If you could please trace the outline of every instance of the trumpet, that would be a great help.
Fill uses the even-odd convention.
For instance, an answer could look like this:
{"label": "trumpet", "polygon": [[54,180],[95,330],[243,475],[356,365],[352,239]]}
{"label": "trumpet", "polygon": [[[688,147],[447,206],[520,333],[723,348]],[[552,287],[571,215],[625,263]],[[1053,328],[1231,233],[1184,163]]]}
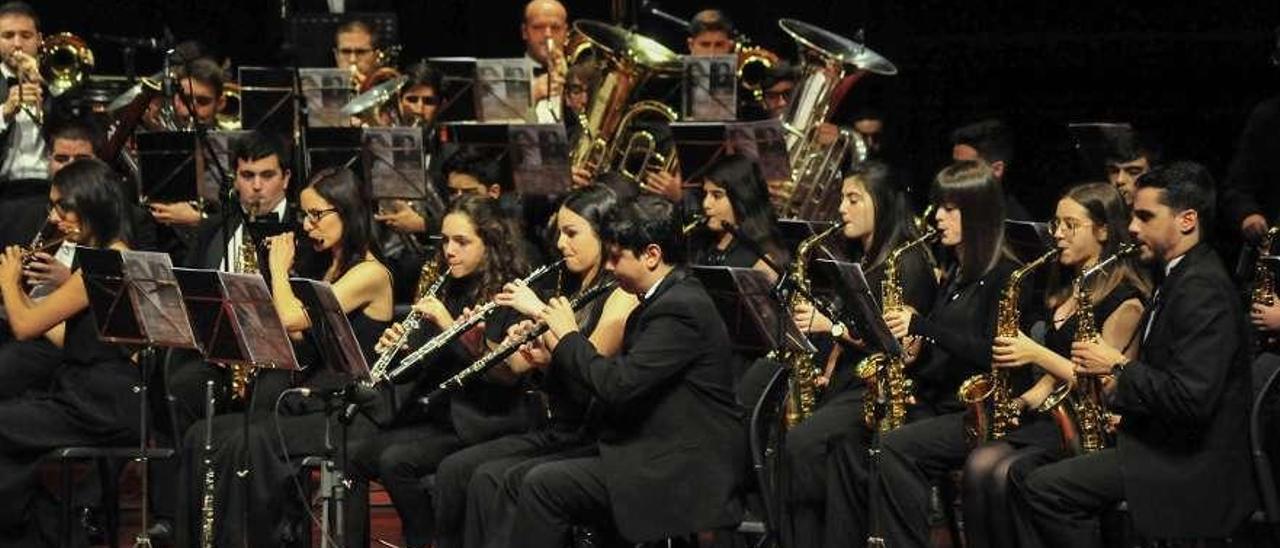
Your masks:
{"label": "trumpet", "polygon": [[[44,85],[44,80],[40,73],[38,59],[20,50],[14,50],[5,61],[9,65],[15,68],[18,75],[18,86],[34,83]],[[22,88],[19,86],[19,109],[38,125],[43,126],[44,118],[43,107],[38,100],[34,103],[28,102],[28,98],[22,96]]]}
{"label": "trumpet", "polygon": [[[498,308],[497,302],[491,300],[474,310],[470,317],[456,321],[450,328],[444,330],[429,341],[401,360],[400,365],[384,378],[395,379],[422,360],[445,346],[484,320]],[[549,273],[560,268],[566,262],[563,258],[553,263],[545,264],[520,280],[525,284],[532,283]]]}

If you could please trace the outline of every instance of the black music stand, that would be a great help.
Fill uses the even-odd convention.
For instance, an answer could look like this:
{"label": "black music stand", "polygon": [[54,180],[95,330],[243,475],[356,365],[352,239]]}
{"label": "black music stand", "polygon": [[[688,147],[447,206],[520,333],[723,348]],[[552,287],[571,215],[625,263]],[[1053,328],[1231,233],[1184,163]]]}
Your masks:
{"label": "black music stand", "polygon": [[464,149],[477,152],[499,163],[502,178],[509,177],[512,172],[512,161],[510,151],[510,124],[501,123],[454,122],[445,124],[440,129],[441,142],[457,143],[459,147],[459,152]]}
{"label": "black music stand", "polygon": [[428,59],[428,63],[439,71],[443,75],[442,88],[436,92],[444,99],[436,112],[435,119],[437,123],[477,120],[477,106],[478,96],[475,88],[476,68],[476,57],[437,57]]}
{"label": "black music stand", "polygon": [[[290,278],[291,289],[302,303],[312,326],[306,331],[318,348],[323,362],[347,376],[351,386],[370,379],[369,368],[360,345],[340,304],[328,283],[304,278]],[[341,451],[337,465],[325,464],[330,468],[322,477],[321,491],[333,500],[334,529],[336,533],[336,545],[345,546],[343,535],[343,508],[345,497],[345,482],[342,476],[347,460],[346,454],[348,427],[347,421],[340,421]],[[326,424],[325,443],[326,453],[333,454],[328,420]],[[329,538],[329,516],[323,516],[322,521],[322,538]],[[325,513],[330,513],[330,507],[326,504]]]}
{"label": "black music stand", "polygon": [[286,137],[293,136],[298,115],[295,98],[296,86],[294,70],[269,67],[239,67],[239,83],[241,87],[241,119],[243,129],[256,129]]}
{"label": "black music stand", "polygon": [[198,348],[169,256],[162,253],[79,247],[77,251],[88,299],[100,340],[132,346],[140,347],[139,370],[140,428],[139,449],[142,482],[141,525],[135,546],[149,546],[147,505],[148,491],[148,469],[147,444],[149,434],[147,405],[149,373],[154,366],[156,348]]}
{"label": "black music stand", "polygon": [[513,184],[517,191],[523,196],[557,196],[568,192],[572,182],[569,160],[569,146],[563,125],[559,124],[511,124],[508,129],[509,155],[511,159]]}
{"label": "black music stand", "polygon": [[343,127],[308,127],[306,131],[307,137],[307,155],[309,164],[313,172],[330,167],[349,168],[358,174],[363,173],[366,168],[362,160],[363,132],[361,128]]}
{"label": "black music stand", "polygon": [[682,178],[686,187],[696,185],[707,167],[722,156],[727,153],[725,137],[726,131],[726,124],[718,122],[674,122],[669,125],[679,160]]}
{"label": "black music stand", "polygon": [[367,194],[375,203],[380,205],[390,201],[403,200],[420,204],[428,218],[439,219],[445,211],[445,201],[428,178],[426,147],[431,133],[424,128],[365,128],[363,132],[363,179],[368,185]]}
{"label": "black music stand", "polygon": [[1023,262],[1028,262],[1037,258],[1054,245],[1054,238],[1048,224],[1039,222],[1005,220],[1005,235],[1009,245],[1017,259]]}
{"label": "black music stand", "polygon": [[851,327],[868,344],[892,355],[899,355],[902,351],[899,341],[893,336],[883,318],[878,288],[871,288],[860,265],[855,263],[826,259],[817,259],[812,267],[815,293],[831,295],[834,302],[839,302],[839,318],[831,318],[833,322],[852,323]]}
{"label": "black music stand", "polygon": [[773,285],[765,274],[755,269],[718,266],[693,266],[690,271],[702,282],[729,330],[734,350],[747,355],[761,355],[775,349],[817,352],[790,316],[778,312],[782,308],[774,296]]}
{"label": "black music stand", "polygon": [[171,203],[193,201],[199,197],[198,179],[204,168],[204,155],[198,154],[199,146],[197,133],[188,131],[141,132],[136,136],[141,182],[139,199],[143,203]]}
{"label": "black music stand", "polygon": [[1068,123],[1067,129],[1072,147],[1076,153],[1081,165],[1081,172],[1091,179],[1105,177],[1105,161],[1115,156],[1123,142],[1133,141],[1135,133],[1131,125],[1127,123]]}

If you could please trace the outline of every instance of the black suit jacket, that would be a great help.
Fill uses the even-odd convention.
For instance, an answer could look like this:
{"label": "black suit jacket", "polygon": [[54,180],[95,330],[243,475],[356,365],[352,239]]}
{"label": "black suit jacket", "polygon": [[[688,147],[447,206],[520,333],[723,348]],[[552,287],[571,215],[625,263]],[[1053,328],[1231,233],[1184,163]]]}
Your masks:
{"label": "black suit jacket", "polygon": [[1120,376],[1112,406],[1124,416],[1118,435],[1125,494],[1137,531],[1167,538],[1227,536],[1257,506],[1246,437],[1251,392],[1245,318],[1239,296],[1215,252],[1205,243],[1191,249],[1164,280],[1152,309],[1154,316],[1138,360],[1132,361]]}
{"label": "black suit jacket", "polygon": [[741,519],[741,507],[737,491],[744,468],[745,438],[732,388],[729,335],[712,301],[698,280],[678,269],[662,280],[654,295],[633,311],[627,321],[622,350],[616,358],[603,358],[581,332],[566,336],[554,350],[551,373],[594,394],[602,410],[600,452],[613,515],[623,537],[638,542],[736,525]]}
{"label": "black suit jacket", "polygon": [[1250,214],[1261,214],[1272,223],[1280,212],[1280,186],[1274,183],[1280,179],[1280,165],[1275,160],[1280,154],[1280,97],[1274,97],[1259,104],[1250,115],[1240,138],[1224,184],[1222,198],[1225,221],[1229,223],[1233,233],[1239,234],[1241,221]]}

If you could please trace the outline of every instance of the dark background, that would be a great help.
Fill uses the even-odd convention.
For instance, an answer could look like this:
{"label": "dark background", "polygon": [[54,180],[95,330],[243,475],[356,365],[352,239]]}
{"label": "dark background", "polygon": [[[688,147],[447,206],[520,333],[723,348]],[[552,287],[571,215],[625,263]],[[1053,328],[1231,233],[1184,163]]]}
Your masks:
{"label": "dark background", "polygon": [[[947,132],[956,125],[991,115],[1003,117],[1017,129],[1019,152],[1010,173],[1018,192],[1035,212],[1047,215],[1060,186],[1084,177],[1069,150],[1064,125],[1074,121],[1128,121],[1161,137],[1168,157],[1199,160],[1222,176],[1247,113],[1260,100],[1280,93],[1280,71],[1269,62],[1275,43],[1272,31],[1280,22],[1280,3],[1275,0],[1234,2],[1065,2],[802,0],[691,3],[667,0],[661,8],[685,19],[703,7],[723,7],[756,42],[792,57],[796,47],[775,25],[780,16],[800,19],[851,37],[862,28],[867,44],[899,66],[899,76],[864,78],[849,100],[884,111],[889,125],[887,144],[891,156],[918,181],[925,181],[948,159]],[[178,38],[199,38],[240,64],[270,64],[280,59],[280,4],[274,0],[47,0],[38,3],[45,33],[69,30],[86,37],[94,32],[158,37],[166,24]],[[373,0],[393,7],[400,17],[404,60],[443,55],[518,56],[522,0]],[[681,30],[650,16],[639,16],[639,30],[683,52]],[[609,0],[565,0],[572,16],[610,20]],[[91,40],[102,73],[120,73],[120,55],[114,47]],[[155,55],[142,55],[139,71],[158,67]]]}

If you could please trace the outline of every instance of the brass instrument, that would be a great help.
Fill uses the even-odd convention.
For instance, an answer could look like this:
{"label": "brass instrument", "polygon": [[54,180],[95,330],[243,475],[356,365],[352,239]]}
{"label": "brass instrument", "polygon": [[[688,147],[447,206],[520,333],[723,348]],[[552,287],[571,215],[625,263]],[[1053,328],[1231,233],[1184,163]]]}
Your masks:
{"label": "brass instrument", "polygon": [[[1265,306],[1273,306],[1276,298],[1276,283],[1275,276],[1265,262],[1270,255],[1275,238],[1280,232],[1280,225],[1270,227],[1260,240],[1257,246],[1257,257],[1254,264],[1254,271],[1252,283],[1250,290],[1250,303]],[[1275,335],[1260,331],[1255,331],[1254,352],[1273,351],[1280,347],[1280,342]]]}
{"label": "brass instrument", "polygon": [[[11,66],[17,66],[18,80],[18,86],[32,83],[43,84],[43,78],[40,73],[38,60],[20,50],[15,50],[10,55],[8,62]],[[24,97],[19,104],[19,109],[24,113],[38,126],[43,126],[44,116],[43,105],[38,103],[28,103]]]}
{"label": "brass instrument", "polygon": [[678,75],[681,69],[679,57],[656,41],[598,21],[580,20],[574,23],[575,36],[582,36],[576,43],[571,40],[567,47],[567,61],[573,62],[587,49],[594,51],[602,64],[602,76],[585,110],[580,116],[581,134],[573,144],[570,156],[571,167],[587,170],[591,177],[606,171],[619,171],[624,178],[640,183],[646,173],[657,170],[670,171],[674,167],[675,153],[673,145],[662,147],[653,133],[633,126],[644,120],[667,123],[677,119],[677,113],[666,105],[656,101],[637,101],[644,84],[655,78]]}
{"label": "brass instrument", "polygon": [[737,56],[737,67],[736,74],[739,86],[751,93],[753,100],[761,104],[764,99],[764,92],[763,85],[769,71],[778,65],[780,58],[776,53],[759,46],[746,45],[744,41],[740,40],[735,43],[735,52]]}
{"label": "brass instrument", "polygon": [[[877,429],[881,432],[888,432],[905,424],[907,408],[913,398],[913,383],[905,374],[906,363],[903,356],[879,352],[871,355],[859,362],[856,369],[857,374],[868,388],[868,392],[864,397],[864,422],[870,429]],[[890,252],[884,263],[885,275],[881,285],[881,311],[886,312],[906,306],[903,283],[898,268],[901,257],[912,248],[932,242],[941,234],[930,226],[928,231],[919,237],[901,244]]]}
{"label": "brass instrument", "polygon": [[[1013,420],[1017,415],[1009,381],[1009,373],[1006,369],[993,366],[990,373],[975,375],[965,380],[960,386],[957,393],[959,399],[969,407],[965,427],[970,442],[975,446],[988,440],[1000,440],[1011,429]],[[1019,332],[1021,284],[1026,275],[1058,255],[1061,251],[1055,248],[1015,271],[1011,274],[1002,289],[997,311],[996,337],[1017,337]]]}
{"label": "brass instrument", "polygon": [[[487,318],[498,306],[495,301],[490,300],[472,311],[471,316],[457,321],[401,360],[399,366],[385,377],[392,379],[399,377],[403,372],[445,346]],[[566,262],[563,258],[551,263],[545,264],[522,278],[521,282],[527,285],[532,283],[554,270],[558,271]]]}
{"label": "brass instrument", "polygon": [[855,83],[868,73],[892,75],[898,71],[893,64],[861,44],[810,24],[792,19],[781,19],[778,25],[796,41],[799,50],[801,76],[795,89],[793,99],[783,120],[792,175],[774,199],[775,210],[780,217],[819,218],[832,218],[839,203],[841,162],[853,151],[855,163],[865,160],[867,148],[863,139],[850,129],[841,128],[833,142],[823,144],[819,130]]}
{"label": "brass instrument", "polygon": [[[786,349],[779,349],[772,352],[770,357],[782,363],[790,369],[788,394],[783,415],[784,426],[788,429],[793,428],[812,414],[817,398],[817,378],[819,374],[812,353],[798,350]],[[842,229],[844,222],[836,222],[821,232],[808,237],[799,244],[790,266],[789,276],[796,287],[788,297],[787,310],[793,310],[806,299],[811,287],[807,272],[807,259],[817,245],[823,240]]]}
{"label": "brass instrument", "polygon": [[[399,337],[385,348],[371,367],[369,377],[365,382],[366,386],[371,386],[386,379],[388,369],[395,356],[401,352],[409,340],[409,335],[421,327],[422,314],[416,309],[412,309],[401,322],[402,331]],[[441,268],[441,262],[437,260],[429,260],[423,265],[417,287],[415,302],[429,296],[437,296],[440,290],[448,279],[447,270]]]}
{"label": "brass instrument", "polygon": [[44,38],[39,49],[39,62],[43,79],[47,84],[52,95],[56,97],[82,84],[95,65],[94,54],[83,39],[69,32],[61,32]]}
{"label": "brass instrument", "polygon": [[[1101,378],[1096,376],[1079,376],[1073,389],[1072,383],[1058,382],[1051,393],[1035,410],[1051,414],[1061,433],[1063,449],[1074,455],[1101,450],[1111,444],[1110,435],[1106,432],[1107,416],[1104,404]],[[1137,254],[1141,250],[1137,244],[1124,244],[1112,256],[1085,270],[1073,283],[1073,292],[1076,298],[1076,313],[1077,325],[1073,342],[1097,342],[1101,340],[1101,333],[1093,309],[1090,286],[1093,277],[1118,260]]]}
{"label": "brass instrument", "polygon": [[219,130],[226,131],[233,131],[242,129],[241,114],[241,89],[239,84],[234,82],[225,82],[223,88],[222,94],[223,102],[223,106],[216,115],[216,125]]}

